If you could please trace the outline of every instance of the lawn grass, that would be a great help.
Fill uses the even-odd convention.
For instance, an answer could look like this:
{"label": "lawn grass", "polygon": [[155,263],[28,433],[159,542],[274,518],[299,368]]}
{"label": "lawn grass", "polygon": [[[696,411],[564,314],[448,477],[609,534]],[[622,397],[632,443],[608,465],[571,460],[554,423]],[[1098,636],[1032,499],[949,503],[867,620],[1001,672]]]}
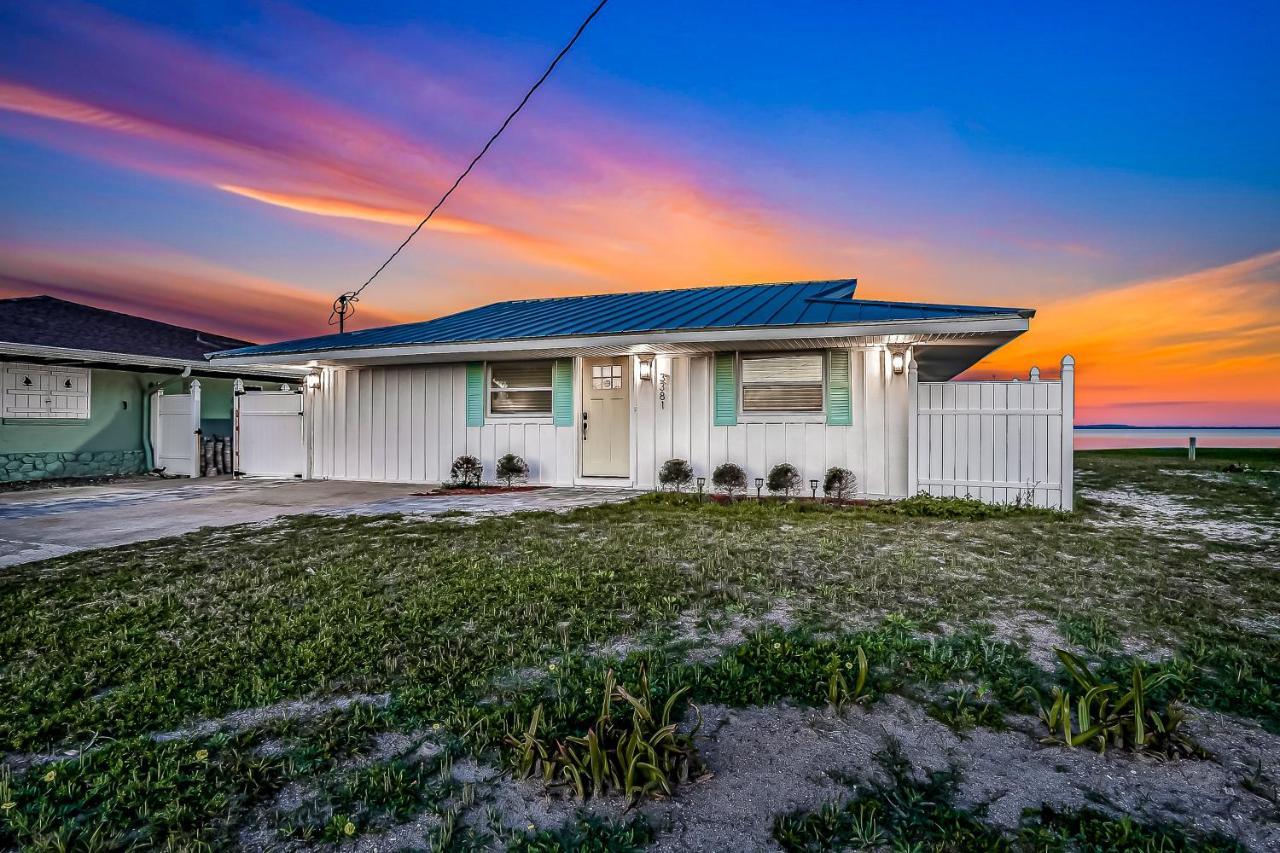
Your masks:
{"label": "lawn grass", "polygon": [[[472,751],[493,748],[540,703],[554,733],[581,733],[596,705],[589,692],[607,667],[592,650],[623,641],[649,649],[615,666],[629,679],[642,664],[653,672],[658,697],[688,685],[695,700],[747,705],[788,697],[818,706],[829,701],[832,678],[864,649],[873,666],[865,702],[884,692],[914,692],[957,726],[989,723],[1006,709],[1029,710],[1016,689],[1041,677],[1015,636],[1029,614],[1045,620],[1116,672],[1128,671],[1127,648],[1164,650],[1182,693],[1195,704],[1252,717],[1280,731],[1277,543],[1255,536],[1223,537],[1191,524],[1151,531],[1120,509],[1085,499],[1077,515],[1024,510],[970,513],[960,501],[859,508],[743,502],[728,507],[681,496],[651,496],[628,504],[464,522],[304,516],[65,557],[0,572],[0,755],[96,745],[85,757],[0,778],[0,799],[15,804],[0,815],[0,840],[50,838],[57,824],[118,842],[233,844],[236,831],[288,783],[311,780],[315,796],[276,824],[294,836],[337,839],[430,807],[446,822],[462,793],[431,769],[396,756],[344,771],[339,764],[366,751],[379,731],[444,732]],[[1196,464],[1170,453],[1078,453],[1081,485],[1184,502],[1211,520],[1277,527],[1280,452],[1202,451]],[[289,699],[389,694],[385,708],[358,708],[305,722],[255,724],[239,732],[153,742],[148,735]],[[679,626],[745,624],[782,610],[792,626],[753,635],[705,667],[683,663],[682,649],[694,641]],[[927,696],[957,679],[980,685],[985,695]],[[585,828],[583,838],[612,837],[613,829]],[[1252,469],[1235,475],[1220,471],[1231,460]],[[527,850],[550,841],[533,833]]]}

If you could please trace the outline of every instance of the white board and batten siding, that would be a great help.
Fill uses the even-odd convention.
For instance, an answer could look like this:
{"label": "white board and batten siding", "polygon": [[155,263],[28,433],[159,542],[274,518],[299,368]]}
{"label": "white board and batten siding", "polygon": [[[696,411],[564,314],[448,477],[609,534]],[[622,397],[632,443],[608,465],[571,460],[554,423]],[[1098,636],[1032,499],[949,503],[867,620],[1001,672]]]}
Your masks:
{"label": "white board and batten siding", "polygon": [[[743,465],[750,482],[783,460],[796,466],[805,480],[822,478],[827,467],[849,467],[858,478],[858,492],[875,496],[907,495],[907,375],[891,373],[888,351],[878,348],[851,349],[852,426],[828,426],[823,416],[741,416],[734,426],[714,426],[712,403],[712,355],[657,355],[652,380],[640,381],[637,362],[632,359],[632,474],[617,485],[652,488],[661,463],[673,457],[688,459],[698,476],[708,477],[722,461]],[[571,426],[555,426],[550,417],[526,419],[486,417],[483,427],[466,426],[466,364],[414,365],[325,370],[311,405],[312,476],[341,479],[427,483],[447,481],[453,459],[467,453],[483,461],[485,479],[494,479],[494,462],[507,452],[522,456],[530,466],[529,483],[568,486],[579,482],[577,416]],[[580,381],[574,376],[574,412],[581,412]]]}
{"label": "white board and batten siding", "polygon": [[1037,506],[1070,510],[1073,503],[1074,360],[1069,356],[1063,358],[1061,380],[1040,380],[1038,369],[1033,368],[1029,381],[914,382],[914,364],[911,371],[914,405],[909,415],[911,425],[908,492],[922,491],[937,496],[969,496],[993,503],[1030,502]]}
{"label": "white board and batten siding", "polygon": [[526,419],[486,417],[483,427],[466,426],[466,364],[413,365],[325,370],[318,394],[313,398],[312,431],[313,461],[312,476],[353,480],[424,483],[447,482],[453,460],[467,453],[483,461],[486,480],[494,479],[494,461],[509,452],[522,456],[529,465],[529,483],[548,485],[568,485],[574,483],[575,428],[554,426],[550,417]]}
{"label": "white board and batten siding", "polygon": [[733,462],[745,468],[749,485],[778,463],[787,462],[799,469],[807,494],[809,480],[821,481],[829,467],[847,467],[855,474],[860,495],[899,496],[906,495],[907,465],[907,437],[906,433],[907,377],[891,373],[888,351],[878,348],[858,348],[850,351],[852,425],[828,426],[823,415],[758,416],[740,412],[735,426],[716,426],[713,422],[713,356],[656,356],[653,381],[639,383],[636,395],[635,486],[650,489],[656,484],[657,471],[668,458],[682,458],[690,461],[696,476],[708,477],[721,462]]}

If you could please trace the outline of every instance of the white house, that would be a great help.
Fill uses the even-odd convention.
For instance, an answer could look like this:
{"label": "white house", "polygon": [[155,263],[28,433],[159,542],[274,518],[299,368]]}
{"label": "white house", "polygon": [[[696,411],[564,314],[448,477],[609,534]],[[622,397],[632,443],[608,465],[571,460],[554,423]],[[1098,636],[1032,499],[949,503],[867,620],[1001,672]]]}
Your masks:
{"label": "white house", "polygon": [[1034,310],[855,299],[856,280],[836,280],[505,301],[422,322],[212,353],[214,364],[310,367],[307,395],[248,401],[240,442],[252,450],[258,424],[283,424],[257,414],[296,416],[295,402],[304,409],[303,427],[264,432],[262,459],[300,451],[308,477],[425,483],[447,480],[452,459],[467,453],[481,459],[490,478],[496,460],[509,451],[525,457],[534,483],[651,488],[665,459],[685,458],[703,478],[723,461],[737,462],[753,480],[781,461],[793,463],[806,479],[819,479],[831,465],[851,468],[863,497],[902,497],[921,491],[1070,508],[1072,499],[1073,360],[1066,356],[1061,380],[1041,380],[1034,368],[1026,381],[955,382],[953,377],[1028,329]]}

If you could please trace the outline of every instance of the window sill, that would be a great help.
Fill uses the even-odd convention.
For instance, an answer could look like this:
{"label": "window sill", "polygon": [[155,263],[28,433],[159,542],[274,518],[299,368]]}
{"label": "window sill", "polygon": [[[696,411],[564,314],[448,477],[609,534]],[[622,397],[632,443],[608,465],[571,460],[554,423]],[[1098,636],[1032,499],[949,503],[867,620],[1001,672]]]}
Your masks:
{"label": "window sill", "polygon": [[26,418],[4,417],[0,422],[5,426],[70,426],[87,425],[91,422],[89,417],[74,417],[58,418],[54,417]]}
{"label": "window sill", "polygon": [[769,424],[796,423],[813,424],[826,424],[827,415],[822,412],[807,412],[785,413],[773,412],[769,413],[745,412],[739,412],[738,417],[738,424],[756,423]]}
{"label": "window sill", "polygon": [[490,414],[486,416],[486,423],[517,425],[527,424],[530,425],[552,425],[554,421],[553,416],[549,415],[544,416],[540,415],[514,415]]}

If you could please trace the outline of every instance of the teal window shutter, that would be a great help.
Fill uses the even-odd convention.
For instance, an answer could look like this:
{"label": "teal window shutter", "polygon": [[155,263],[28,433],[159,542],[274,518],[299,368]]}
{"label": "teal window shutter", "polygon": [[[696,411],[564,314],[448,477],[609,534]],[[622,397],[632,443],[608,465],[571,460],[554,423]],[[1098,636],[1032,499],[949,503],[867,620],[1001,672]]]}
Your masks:
{"label": "teal window shutter", "polygon": [[828,352],[827,369],[827,389],[826,396],[827,424],[835,426],[848,426],[852,424],[850,367],[850,352],[846,349],[835,349]]}
{"label": "teal window shutter", "polygon": [[573,364],[572,359],[557,359],[553,365],[552,388],[552,408],[554,425],[559,427],[570,426],[574,425],[573,408]]}
{"label": "teal window shutter", "polygon": [[484,362],[469,362],[466,366],[466,426],[471,427],[484,426]]}
{"label": "teal window shutter", "polygon": [[715,353],[714,360],[714,425],[719,426],[737,425],[737,391],[734,365],[735,353]]}

